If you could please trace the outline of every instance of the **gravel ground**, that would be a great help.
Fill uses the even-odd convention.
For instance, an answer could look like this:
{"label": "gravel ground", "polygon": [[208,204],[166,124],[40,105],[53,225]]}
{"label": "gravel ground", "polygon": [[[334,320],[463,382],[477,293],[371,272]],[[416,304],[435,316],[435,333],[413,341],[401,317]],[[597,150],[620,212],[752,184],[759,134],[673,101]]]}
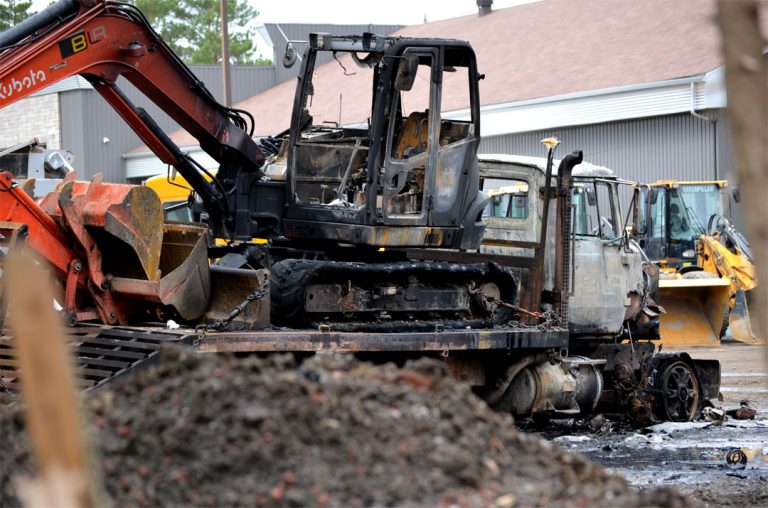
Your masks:
{"label": "gravel ground", "polygon": [[[86,396],[85,411],[107,489],[116,506],[308,506],[331,507],[380,506],[572,506],[692,506],[692,502],[669,487],[637,492],[624,480],[578,454],[568,453],[537,436],[516,431],[510,417],[493,412],[464,386],[447,378],[439,361],[420,360],[403,368],[374,366],[343,356],[319,355],[298,366],[291,356],[253,357],[205,356],[178,349],[166,351],[160,364]],[[0,410],[0,440],[3,444],[0,468],[0,507],[18,507],[12,476],[32,471],[33,464],[18,407]]]}

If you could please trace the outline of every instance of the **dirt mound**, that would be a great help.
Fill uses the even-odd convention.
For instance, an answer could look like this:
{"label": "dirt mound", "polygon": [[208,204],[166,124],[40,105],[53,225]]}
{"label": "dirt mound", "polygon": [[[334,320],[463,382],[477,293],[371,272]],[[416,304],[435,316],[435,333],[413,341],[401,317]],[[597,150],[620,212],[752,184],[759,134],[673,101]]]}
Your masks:
{"label": "dirt mound", "polygon": [[[517,432],[508,416],[494,413],[464,386],[445,377],[441,363],[421,359],[400,370],[393,366],[376,367],[345,356],[317,356],[297,366],[291,356],[277,356],[266,359],[205,356],[177,349],[166,352],[161,364],[88,396],[85,406],[109,493],[119,506],[539,506],[688,506],[688,500],[670,490],[642,493],[631,491],[623,479],[607,474],[603,468],[579,455],[566,453],[538,437]],[[19,412],[0,413],[0,441],[3,445],[0,479],[0,506],[18,506],[11,480],[12,473],[29,471],[32,466]]]}

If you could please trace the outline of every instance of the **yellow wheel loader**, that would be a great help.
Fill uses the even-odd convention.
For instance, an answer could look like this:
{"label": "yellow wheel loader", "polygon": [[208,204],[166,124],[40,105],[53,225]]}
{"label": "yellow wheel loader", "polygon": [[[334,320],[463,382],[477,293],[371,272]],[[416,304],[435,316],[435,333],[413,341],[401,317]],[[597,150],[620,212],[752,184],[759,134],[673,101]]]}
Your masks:
{"label": "yellow wheel loader", "polygon": [[730,197],[727,181],[684,181],[668,180],[635,187],[635,210],[636,238],[650,260],[660,266],[660,303],[666,311],[660,321],[662,343],[668,345],[716,345],[727,333],[729,338],[750,343],[759,342],[751,328],[747,301],[749,292],[756,284],[749,245],[743,237],[724,216]]}

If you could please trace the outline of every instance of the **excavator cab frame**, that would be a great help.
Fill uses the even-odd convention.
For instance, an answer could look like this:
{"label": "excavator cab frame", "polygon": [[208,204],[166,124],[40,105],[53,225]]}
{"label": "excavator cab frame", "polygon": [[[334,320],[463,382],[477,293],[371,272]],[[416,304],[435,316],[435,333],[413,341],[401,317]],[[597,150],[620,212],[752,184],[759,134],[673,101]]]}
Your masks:
{"label": "excavator cab frame", "polygon": [[[367,33],[360,36],[333,36],[326,34],[312,34],[303,61],[294,103],[287,160],[287,202],[283,231],[288,238],[336,241],[380,247],[415,247],[478,248],[484,229],[480,215],[488,199],[479,191],[476,155],[479,139],[479,109],[478,76],[474,52],[466,42],[452,40],[392,38]],[[327,77],[314,74],[317,53],[329,50],[339,65],[338,78],[328,84]],[[458,119],[445,116],[444,110],[457,108],[442,99],[445,86],[460,88],[467,114]],[[366,111],[344,111],[343,98],[349,94],[368,96],[369,104]],[[322,92],[333,84],[333,93]],[[331,105],[319,104],[323,99]],[[355,72],[347,68],[356,65]]]}

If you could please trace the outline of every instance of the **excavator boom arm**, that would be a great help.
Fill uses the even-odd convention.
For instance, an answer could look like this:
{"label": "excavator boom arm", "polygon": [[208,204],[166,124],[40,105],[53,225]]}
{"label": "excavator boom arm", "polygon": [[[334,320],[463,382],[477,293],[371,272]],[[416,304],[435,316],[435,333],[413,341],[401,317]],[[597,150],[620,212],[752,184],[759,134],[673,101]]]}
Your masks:
{"label": "excavator boom arm", "polygon": [[146,144],[163,162],[175,166],[200,196],[213,219],[225,230],[231,228],[231,216],[227,205],[226,188],[208,182],[189,159],[158,127],[144,110],[133,105],[115,84],[121,75],[134,85],[199,141],[202,148],[221,164],[220,177],[232,178],[240,171],[257,172],[265,159],[263,153],[247,132],[248,122],[239,112],[220,105],[205,87],[179,59],[135,7],[109,0],[60,0],[57,3],[0,35],[0,109],[70,76],[79,74],[89,81]]}

